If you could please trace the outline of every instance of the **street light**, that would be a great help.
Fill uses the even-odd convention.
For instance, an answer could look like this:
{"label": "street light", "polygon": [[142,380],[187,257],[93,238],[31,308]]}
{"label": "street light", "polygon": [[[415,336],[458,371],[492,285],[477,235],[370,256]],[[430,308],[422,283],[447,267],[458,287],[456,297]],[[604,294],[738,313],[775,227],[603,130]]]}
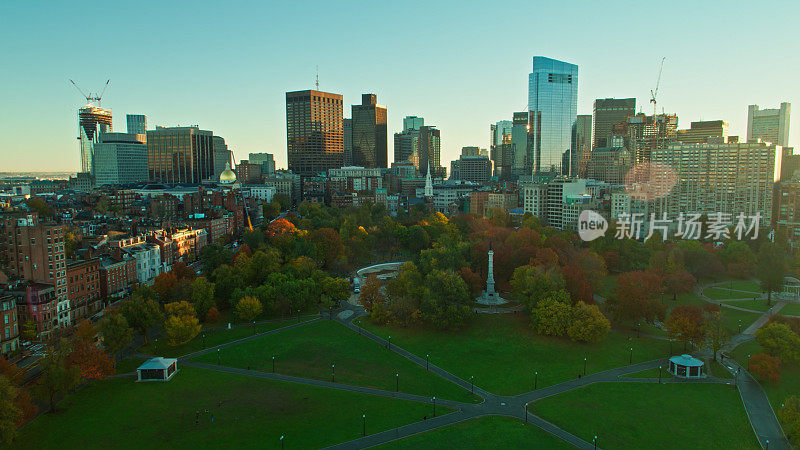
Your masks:
{"label": "street light", "polygon": [[641,324],[639,323],[637,323],[637,338],[640,338],[640,330]]}
{"label": "street light", "polygon": [[280,440],[281,445],[281,449],[285,448],[284,447],[284,437],[285,436],[281,435],[279,440]]}
{"label": "street light", "polygon": [[202,335],[203,342],[203,346],[205,349],[206,345],[206,336],[204,332]]}
{"label": "street light", "polygon": [[632,364],[632,353],[633,349],[634,348],[630,347],[629,352],[629,364]]}
{"label": "street light", "polygon": [[471,387],[471,393],[474,394],[474,376],[472,376],[470,377]]}
{"label": "street light", "polygon": [[594,450],[598,449],[597,448],[597,438],[599,438],[595,435],[593,440]]}
{"label": "street light", "polygon": [[362,436],[365,436],[366,434],[366,415],[364,414],[362,414]]}
{"label": "street light", "polygon": [[272,358],[272,373],[275,373],[275,355],[273,355]]}
{"label": "street light", "polygon": [[300,310],[298,307],[297,312],[297,323],[300,323]]}
{"label": "street light", "polygon": [[218,356],[218,365],[220,365],[220,357],[221,359],[220,350],[222,349],[218,348],[217,350]]}
{"label": "street light", "polygon": [[389,334],[387,342],[387,349],[390,349],[391,343],[391,337]]}
{"label": "street light", "polygon": [[253,321],[253,335],[257,334],[256,333],[255,324],[257,322]]}
{"label": "street light", "polygon": [[396,391],[399,392],[399,373],[396,373]]}
{"label": "street light", "polygon": [[534,389],[535,390],[537,390],[538,384],[538,371],[535,371]]}
{"label": "street light", "polygon": [[331,376],[332,374],[332,382],[335,382],[335,364],[332,364],[331,367],[332,371]]}
{"label": "street light", "polygon": [[433,417],[436,417],[436,397],[434,396],[432,397],[433,407]]}
{"label": "street light", "polygon": [[586,375],[587,365],[587,359],[585,356],[583,360],[584,362],[583,369],[583,373],[584,377]]}
{"label": "street light", "polygon": [[738,330],[739,334],[741,334],[742,324],[742,322],[740,318],[738,321]]}
{"label": "street light", "polygon": [[429,354],[426,354],[426,370],[429,370]]}
{"label": "street light", "polygon": [[662,367],[663,366],[659,365],[659,373],[658,382],[660,385],[661,381],[661,375]]}
{"label": "street light", "polygon": [[750,360],[751,356],[749,353],[747,357],[748,371],[750,370]]}

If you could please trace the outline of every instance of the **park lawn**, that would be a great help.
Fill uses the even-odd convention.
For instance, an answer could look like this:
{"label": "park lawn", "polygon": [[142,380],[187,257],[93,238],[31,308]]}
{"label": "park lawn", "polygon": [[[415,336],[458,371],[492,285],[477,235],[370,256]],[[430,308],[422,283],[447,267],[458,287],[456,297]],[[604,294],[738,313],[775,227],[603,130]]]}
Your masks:
{"label": "park lawn", "polygon": [[796,316],[800,316],[800,304],[796,303],[790,303],[786,305],[779,311],[779,314],[784,315]]}
{"label": "park lawn", "polygon": [[710,368],[710,374],[717,378],[731,379],[734,377],[727,368],[722,365],[719,361],[715,360],[710,360],[710,364],[708,364],[704,370],[708,374]]}
{"label": "park lawn", "polygon": [[465,449],[527,448],[558,449],[568,449],[573,447],[537,427],[523,423],[523,420],[502,416],[486,416],[461,422],[445,427],[391,442],[377,447],[381,449]]}
{"label": "park lawn", "polygon": [[676,306],[683,305],[692,305],[696,306],[701,307],[707,303],[707,302],[696,295],[692,291],[687,293],[677,295],[675,300],[673,301],[672,295],[668,294],[664,294],[662,303],[666,304],[668,309],[670,310]]}
{"label": "park lawn", "polygon": [[116,362],[116,374],[121,374],[134,372],[141,364],[145,362],[145,358],[130,357],[132,358],[127,358],[121,359]]}
{"label": "park lawn", "polygon": [[660,372],[658,368],[649,369],[642,371],[624,375],[620,378],[659,378],[659,372],[662,379],[672,378],[673,376],[668,372],[667,367],[663,367]]}
{"label": "park lawn", "polygon": [[[97,383],[80,390],[60,403],[58,412],[41,416],[22,428],[13,448],[38,450],[71,448],[94,449],[121,448],[280,448],[279,437],[284,434],[286,448],[318,448],[362,437],[362,414],[366,414],[366,433],[371,434],[419,420],[431,412],[431,405],[398,400],[193,368],[182,367],[170,382],[136,383],[129,379],[114,379]],[[195,425],[195,410],[201,410],[199,425]]]}
{"label": "park lawn", "polygon": [[768,306],[766,300],[760,299],[758,300],[746,300],[734,301],[722,302],[723,304],[752,310],[764,312],[768,310],[772,305]]}
{"label": "park lawn", "polygon": [[724,300],[733,299],[752,298],[757,297],[761,294],[757,293],[751,293],[732,290],[722,287],[710,287],[703,290],[703,294],[711,299],[716,300]]}
{"label": "park lawn", "polygon": [[756,449],[760,448],[749,422],[738,392],[730,386],[723,384],[702,384],[672,383],[660,384],[619,382],[621,383],[599,383],[540,400],[529,407],[534,413],[589,442],[597,435],[597,447],[613,449],[644,449],[703,448]]}
{"label": "park lawn", "polygon": [[615,293],[616,285],[616,279],[617,275],[609,274],[602,278],[602,280],[599,295],[607,299],[608,298]]}
{"label": "park lawn", "polygon": [[757,294],[764,293],[759,283],[755,281],[734,281],[729,285],[732,289],[736,289],[745,291],[749,291]]}
{"label": "park lawn", "polygon": [[[221,363],[227,366],[272,372],[272,355],[276,356],[276,372],[287,375],[331,381],[332,365],[336,364],[334,382],[371,387],[395,392],[399,380],[400,392],[468,402],[479,401],[470,392],[428,371],[416,364],[334,321],[325,320],[257,338],[223,349],[221,353]],[[197,361],[217,364],[217,353],[213,352],[193,358]]]}
{"label": "park lawn", "polygon": [[762,315],[761,313],[755,313],[738,310],[722,306],[720,310],[722,314],[722,323],[727,330],[733,334],[739,334],[739,322],[741,319],[741,330],[742,332]]}
{"label": "park lawn", "polygon": [[[251,326],[236,326],[230,329],[223,327],[203,330],[197,337],[185,344],[177,346],[170,346],[165,338],[151,340],[148,344],[140,348],[139,352],[156,356],[175,357],[181,356],[208,348],[253,336],[254,333],[261,333],[298,323],[298,319],[286,319],[288,320],[256,324],[255,329]],[[314,319],[314,317],[300,317],[301,322]]]}
{"label": "park lawn", "polygon": [[429,353],[430,362],[466,380],[474,375],[476,385],[498,395],[512,395],[534,390],[534,372],[538,371],[538,386],[543,387],[573,379],[583,372],[584,358],[587,358],[587,374],[629,365],[629,348],[634,347],[632,359],[634,363],[666,357],[669,352],[668,341],[645,338],[638,339],[615,331],[610,332],[602,342],[590,344],[576,343],[564,338],[540,336],[531,329],[529,316],[522,314],[478,314],[467,327],[458,331],[440,331],[427,328],[406,328],[379,326],[366,319],[359,319],[362,326],[384,338],[390,335],[393,343],[423,358]]}
{"label": "park lawn", "polygon": [[[776,413],[786,398],[792,395],[796,395],[800,396],[800,365],[796,364],[781,364],[781,381],[776,383],[766,382],[760,382],[760,383]],[[745,369],[748,367],[747,360],[747,355],[753,355],[764,352],[762,348],[755,340],[742,343],[731,352],[731,356]]]}

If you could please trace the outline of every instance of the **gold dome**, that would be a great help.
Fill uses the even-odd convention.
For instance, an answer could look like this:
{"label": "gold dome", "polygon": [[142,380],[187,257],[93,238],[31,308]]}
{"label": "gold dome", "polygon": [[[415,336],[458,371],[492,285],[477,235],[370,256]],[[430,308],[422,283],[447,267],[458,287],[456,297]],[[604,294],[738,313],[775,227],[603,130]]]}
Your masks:
{"label": "gold dome", "polygon": [[221,173],[219,177],[219,182],[222,184],[233,184],[237,180],[235,172],[231,168],[229,163],[226,163],[226,167]]}

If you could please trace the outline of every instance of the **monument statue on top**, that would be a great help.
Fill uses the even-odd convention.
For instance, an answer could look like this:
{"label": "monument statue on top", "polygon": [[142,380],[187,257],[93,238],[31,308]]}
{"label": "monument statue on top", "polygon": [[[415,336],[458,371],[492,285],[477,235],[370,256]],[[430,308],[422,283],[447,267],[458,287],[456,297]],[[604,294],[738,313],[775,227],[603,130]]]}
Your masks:
{"label": "monument statue on top", "polygon": [[507,303],[507,300],[503,299],[495,290],[495,283],[493,275],[493,256],[494,252],[491,248],[491,242],[490,244],[490,248],[488,252],[488,270],[486,290],[483,291],[480,297],[476,300],[479,304],[488,305],[499,305]]}

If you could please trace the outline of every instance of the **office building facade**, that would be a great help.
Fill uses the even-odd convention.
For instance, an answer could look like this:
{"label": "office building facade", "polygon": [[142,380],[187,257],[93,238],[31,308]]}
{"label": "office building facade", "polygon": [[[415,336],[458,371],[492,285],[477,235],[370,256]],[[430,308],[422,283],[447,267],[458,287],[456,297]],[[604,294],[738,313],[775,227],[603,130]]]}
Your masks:
{"label": "office building facade", "polygon": [[144,134],[116,133],[103,133],[95,147],[95,169],[94,180],[96,186],[142,183],[148,181],[148,154]]}
{"label": "office building facade", "polygon": [[362,94],[362,105],[352,105],[351,164],[355,166],[361,166],[367,168],[387,168],[387,108],[377,104],[376,94]]}
{"label": "office building facade", "polygon": [[147,130],[148,169],[150,181],[173,184],[177,183],[198,184],[205,180],[211,180],[214,174],[214,153],[213,132],[205,130],[200,130],[198,126],[180,127],[158,127],[154,130]]}
{"label": "office building facade", "polygon": [[127,114],[126,117],[127,133],[132,134],[139,134],[146,135],[146,116],[139,114]]}
{"label": "office building facade", "polygon": [[728,136],[729,126],[728,122],[721,120],[713,121],[701,121],[691,122],[689,129],[677,131],[677,138],[680,142],[688,144],[701,143],[707,143],[710,138],[724,138]]}
{"label": "office building facade", "polygon": [[782,146],[788,146],[789,128],[789,124],[791,109],[791,104],[783,101],[778,109],[759,109],[759,105],[749,105],[748,110],[747,141],[753,142],[759,139],[766,142],[770,142]]}
{"label": "office building facade", "polygon": [[576,122],[576,142],[577,176],[581,178],[586,178],[589,161],[592,150],[592,131],[593,115],[578,115]]}
{"label": "office building facade", "polygon": [[304,176],[313,176],[326,173],[328,169],[342,167],[343,163],[343,104],[342,95],[313,90],[286,92],[287,136],[287,145],[288,167],[292,172]]}
{"label": "office building facade", "polygon": [[624,98],[622,99],[610,98],[604,99],[595,99],[593,106],[591,147],[595,148],[608,147],[612,145],[608,140],[613,134],[614,125],[625,122],[629,116],[635,115],[636,98]]}
{"label": "office building facade", "polygon": [[100,134],[112,131],[112,115],[111,111],[91,104],[88,104],[78,109],[79,134],[81,167],[81,172],[94,174],[93,160],[94,156],[94,146],[98,141]]}
{"label": "office building facade", "polygon": [[425,176],[429,165],[435,176],[444,177],[444,169],[440,163],[441,139],[440,131],[433,126],[425,126],[423,117],[409,116],[404,119],[404,131],[394,134],[394,144],[395,162],[411,162],[417,171]]}
{"label": "office building facade", "polygon": [[[529,76],[528,107],[531,127],[530,131],[534,154],[533,170],[537,172],[554,172],[572,176],[577,170],[575,135],[575,129],[577,117],[578,66],[573,64],[549,58],[537,56],[533,58],[532,71]],[[564,159],[567,161],[567,167],[562,167]]]}

